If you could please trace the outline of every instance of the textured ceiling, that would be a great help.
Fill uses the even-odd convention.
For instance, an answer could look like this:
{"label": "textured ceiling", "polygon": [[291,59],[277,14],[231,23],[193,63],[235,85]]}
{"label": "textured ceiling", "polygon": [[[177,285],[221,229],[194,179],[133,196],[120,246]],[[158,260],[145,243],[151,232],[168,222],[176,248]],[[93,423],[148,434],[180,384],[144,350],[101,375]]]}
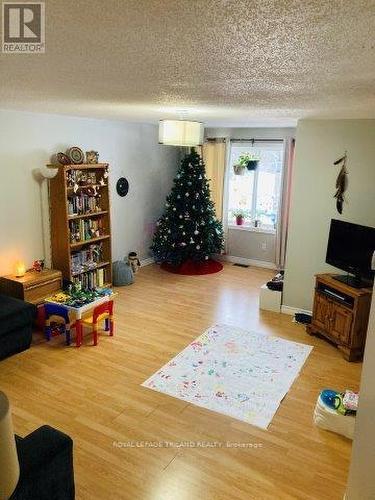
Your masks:
{"label": "textured ceiling", "polygon": [[0,90],[0,107],[90,116],[122,118],[134,121],[151,121],[181,115],[179,110],[187,110],[188,118],[204,120],[208,125],[292,125],[299,117],[342,118],[375,117],[375,0],[149,0],[46,0],[46,51],[44,55],[0,54],[1,85]]}

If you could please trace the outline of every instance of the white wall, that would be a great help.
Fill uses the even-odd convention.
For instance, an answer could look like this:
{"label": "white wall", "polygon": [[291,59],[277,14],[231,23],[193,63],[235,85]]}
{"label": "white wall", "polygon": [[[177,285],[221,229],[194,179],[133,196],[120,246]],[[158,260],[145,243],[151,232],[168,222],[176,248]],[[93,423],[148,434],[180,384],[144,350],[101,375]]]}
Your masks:
{"label": "white wall", "polygon": [[229,226],[228,231],[227,251],[228,255],[271,263],[275,264],[275,257],[276,253],[275,248],[275,233],[258,232]]}
{"label": "white wall", "polygon": [[[284,305],[308,310],[312,309],[314,282],[314,274],[321,272],[341,272],[325,264],[325,259],[330,221],[333,218],[364,225],[375,226],[375,120],[302,120],[297,125],[295,162],[293,173],[289,232],[287,249],[285,281],[283,299]],[[336,178],[339,172],[339,167],[333,166],[333,162],[346,151],[348,152],[348,189],[346,194],[347,202],[341,215],[336,212],[334,195]]]}
{"label": "white wall", "polygon": [[[275,250],[276,238],[274,234],[256,232],[235,228],[229,228],[227,238],[227,251],[228,255],[266,262],[275,263]],[[287,139],[295,136],[295,128],[205,128],[205,137],[225,137],[231,139]]]}
{"label": "white wall", "polygon": [[351,463],[346,498],[348,500],[369,500],[375,498],[375,476],[374,472],[375,458],[375,433],[374,426],[375,404],[375,387],[374,383],[375,375],[375,367],[374,363],[375,355],[375,287],[374,287],[372,303],[369,322],[361,379],[359,409],[357,413]]}
{"label": "white wall", "polygon": [[[42,213],[48,223],[47,210],[46,185],[43,186],[42,199],[39,185],[32,175],[33,170],[49,162],[51,154],[62,151],[73,145],[81,147],[84,151],[93,149],[100,152],[100,161],[109,162],[112,209],[113,259],[121,259],[131,250],[137,251],[141,257],[147,257],[154,223],[162,211],[165,197],[171,188],[172,180],[178,166],[178,148],[158,146],[157,127],[152,125],[133,124],[117,121],[98,120],[64,116],[6,111],[0,111],[0,275],[12,272],[15,260],[22,259],[29,265],[36,259],[43,257]],[[115,183],[120,176],[126,176],[130,185],[129,194],[121,199],[115,192]]]}

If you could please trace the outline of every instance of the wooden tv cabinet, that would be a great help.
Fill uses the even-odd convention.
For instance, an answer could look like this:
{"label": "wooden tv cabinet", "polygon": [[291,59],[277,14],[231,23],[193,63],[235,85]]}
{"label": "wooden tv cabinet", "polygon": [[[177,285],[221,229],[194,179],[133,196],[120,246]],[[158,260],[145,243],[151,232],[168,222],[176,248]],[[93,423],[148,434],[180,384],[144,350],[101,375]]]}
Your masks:
{"label": "wooden tv cabinet", "polygon": [[354,288],[333,278],[335,274],[318,274],[316,278],[312,323],[306,328],[309,334],[319,334],[325,337],[334,343],[342,351],[344,358],[348,361],[354,361],[362,358],[365,344],[368,321],[371,302],[372,288]]}

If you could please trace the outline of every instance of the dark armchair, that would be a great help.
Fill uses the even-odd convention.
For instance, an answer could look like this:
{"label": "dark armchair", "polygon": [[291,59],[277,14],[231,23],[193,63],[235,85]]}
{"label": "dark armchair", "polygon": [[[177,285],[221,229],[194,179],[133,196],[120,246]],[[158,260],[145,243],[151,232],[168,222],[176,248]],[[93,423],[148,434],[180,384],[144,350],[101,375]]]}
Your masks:
{"label": "dark armchair", "polygon": [[75,496],[73,461],[73,442],[71,438],[63,433],[46,425],[34,431],[23,439],[16,435],[16,443],[20,469],[20,478],[17,487],[9,500],[73,500]]}

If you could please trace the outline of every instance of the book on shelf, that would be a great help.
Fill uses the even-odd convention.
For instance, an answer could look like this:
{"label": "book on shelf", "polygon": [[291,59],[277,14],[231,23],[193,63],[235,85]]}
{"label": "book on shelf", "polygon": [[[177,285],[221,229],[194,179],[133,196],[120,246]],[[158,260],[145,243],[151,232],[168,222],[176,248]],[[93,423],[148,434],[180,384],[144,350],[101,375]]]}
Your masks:
{"label": "book on shelf", "polygon": [[94,214],[101,211],[100,198],[82,193],[74,196],[68,196],[68,215],[89,215]]}
{"label": "book on shelf", "polygon": [[103,267],[95,270],[84,273],[78,276],[73,276],[72,282],[76,284],[80,283],[82,291],[83,290],[93,289],[103,287],[106,280],[106,271]]}
{"label": "book on shelf", "polygon": [[103,255],[103,243],[97,244],[92,244],[88,247],[80,251],[74,252],[71,255],[71,271],[73,275],[88,271],[94,269],[104,260]]}
{"label": "book on shelf", "polygon": [[103,229],[103,218],[93,219],[84,220],[86,219],[75,220],[69,221],[70,238],[70,242],[73,243],[84,241],[88,241],[93,238],[102,236],[104,234]]}

